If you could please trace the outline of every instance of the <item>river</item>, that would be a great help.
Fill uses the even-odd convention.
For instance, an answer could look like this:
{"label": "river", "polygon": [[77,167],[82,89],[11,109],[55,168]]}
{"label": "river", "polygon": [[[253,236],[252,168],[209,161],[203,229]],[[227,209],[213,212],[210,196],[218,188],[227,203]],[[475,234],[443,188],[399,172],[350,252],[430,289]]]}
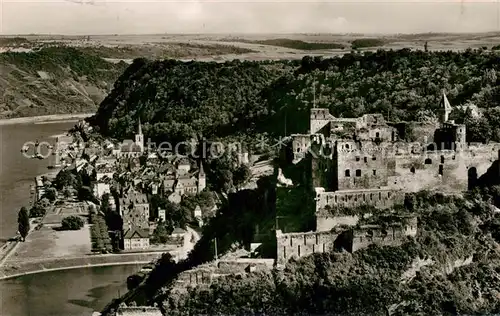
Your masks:
{"label": "river", "polygon": [[[90,316],[93,310],[100,310],[112,299],[125,292],[126,288],[125,281],[127,276],[137,271],[140,266],[128,266],[96,267],[43,273],[24,276],[0,282],[0,316]],[[34,182],[34,176],[47,172],[48,160],[26,159],[20,152],[22,145],[29,141],[54,141],[50,137],[57,134],[61,134],[68,130],[75,123],[56,123],[52,124],[30,124],[0,125],[0,138],[1,142],[0,163],[0,236],[3,241],[17,232],[17,213],[22,206],[28,206],[30,198],[30,187]]]}

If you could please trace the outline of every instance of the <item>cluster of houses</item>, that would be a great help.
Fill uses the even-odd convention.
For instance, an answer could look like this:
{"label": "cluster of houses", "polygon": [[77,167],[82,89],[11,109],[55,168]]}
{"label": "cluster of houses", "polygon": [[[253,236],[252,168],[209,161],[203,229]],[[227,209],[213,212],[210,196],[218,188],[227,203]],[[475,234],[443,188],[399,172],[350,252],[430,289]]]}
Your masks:
{"label": "cluster of houses", "polygon": [[[174,204],[179,204],[187,195],[195,195],[206,189],[206,175],[201,162],[192,162],[186,157],[173,154],[163,159],[159,159],[159,153],[145,148],[140,120],[135,140],[126,140],[117,145],[106,139],[105,144],[90,140],[84,144],[76,143],[74,139],[56,140],[56,149],[59,165],[66,169],[89,176],[93,179],[92,188],[93,195],[100,201],[106,193],[109,197],[109,207],[120,215],[123,222],[123,229],[120,233],[124,250],[146,249],[150,247],[150,237],[159,222],[167,220],[166,210],[160,209],[155,212],[151,211],[151,199],[158,194]],[[200,226],[203,225],[203,214],[202,209],[198,204],[193,211],[193,218],[197,219]],[[171,238],[182,238],[187,232],[178,226],[173,232]],[[92,128],[85,123],[81,123],[81,130],[90,132]]]}

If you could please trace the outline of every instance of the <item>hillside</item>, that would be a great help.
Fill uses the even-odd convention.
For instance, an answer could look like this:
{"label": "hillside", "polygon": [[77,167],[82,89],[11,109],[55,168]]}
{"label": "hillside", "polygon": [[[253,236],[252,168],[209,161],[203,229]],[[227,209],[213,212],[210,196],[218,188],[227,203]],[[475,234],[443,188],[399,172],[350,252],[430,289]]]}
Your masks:
{"label": "hillside", "polygon": [[[132,292],[127,304],[133,301],[140,305],[156,303],[167,311],[169,315],[201,314],[262,315],[400,315],[437,315],[478,314],[485,315],[500,312],[500,271],[498,267],[500,260],[500,215],[493,212],[490,203],[499,204],[499,187],[471,192],[462,197],[422,192],[407,197],[404,208],[393,209],[400,214],[412,212],[418,214],[419,232],[415,239],[409,239],[399,247],[383,246],[372,246],[354,253],[340,252],[317,254],[288,262],[283,270],[266,271],[242,276],[231,276],[218,279],[209,287],[197,287],[184,293],[170,292],[175,278],[181,272],[209,261],[213,258],[213,239],[217,237],[219,253],[226,253],[236,244],[247,241],[256,223],[260,225],[272,220],[272,206],[273,194],[268,195],[269,200],[263,199],[266,190],[264,185],[255,191],[241,191],[231,196],[229,204],[223,208],[204,230],[204,234],[187,260],[175,265],[167,255],[162,259],[144,284]],[[374,217],[369,222],[384,224],[383,218]]]}
{"label": "hillside", "polygon": [[0,91],[2,96],[0,100],[0,118],[5,118],[54,114],[93,112],[111,89],[115,80],[126,67],[125,63],[113,64],[104,60],[99,57],[83,53],[74,48],[58,47],[46,48],[34,53],[21,53],[9,52],[0,54]]}
{"label": "hillside", "polygon": [[85,41],[75,42],[49,41],[31,41],[23,37],[13,37],[11,38],[0,38],[0,92],[2,96],[0,100],[0,119],[7,118],[56,114],[96,112],[98,106],[111,90],[116,80],[127,67],[125,62],[111,62],[104,59],[117,60],[131,60],[135,58],[192,58],[198,56],[216,56],[230,54],[241,54],[253,51],[228,45],[204,45],[193,43],[181,43],[134,45],[117,45],[113,46],[97,45]]}
{"label": "hillside", "polygon": [[408,197],[406,207],[402,212],[415,211],[419,218],[419,232],[415,240],[409,240],[400,247],[383,247],[371,246],[354,254],[344,253],[316,254],[297,261],[290,261],[283,271],[262,272],[242,277],[228,277],[217,282],[208,289],[197,288],[182,295],[160,295],[157,299],[162,302],[171,315],[192,314],[238,314],[253,315],[261,313],[275,315],[425,315],[490,314],[499,312],[500,280],[499,260],[500,216],[493,213],[488,203],[498,199],[498,188],[469,194],[464,197],[450,197],[424,192]]}
{"label": "hillside", "polygon": [[103,134],[119,138],[134,134],[136,121],[140,118],[143,123],[143,132],[154,139],[166,139],[181,141],[194,135],[202,135],[207,138],[243,133],[252,129],[260,118],[268,115],[261,92],[282,76],[294,70],[298,65],[288,61],[268,62],[242,62],[238,60],[224,63],[182,62],[173,60],[153,61],[137,59],[115,83],[115,88],[102,103],[93,121]]}
{"label": "hillside", "polygon": [[94,121],[106,135],[120,137],[130,136],[138,118],[147,123],[145,129],[147,135],[154,138],[181,140],[194,134],[203,134],[206,138],[225,136],[241,133],[254,136],[264,132],[280,135],[303,132],[307,129],[309,110],[312,106],[327,107],[333,115],[340,117],[356,117],[368,113],[383,113],[386,118],[392,121],[433,121],[437,119],[436,112],[441,106],[443,88],[447,93],[448,98],[453,106],[475,105],[481,109],[484,115],[478,118],[471,116],[463,110],[456,110],[453,115],[457,122],[467,122],[469,141],[500,140],[500,117],[497,80],[499,68],[496,54],[479,50],[462,52],[423,52],[404,49],[397,51],[386,51],[355,53],[327,59],[304,57],[301,62],[274,61],[264,62],[237,61],[222,63],[179,62],[173,61],[151,62],[139,60],[129,67],[117,82],[113,91],[101,105]]}

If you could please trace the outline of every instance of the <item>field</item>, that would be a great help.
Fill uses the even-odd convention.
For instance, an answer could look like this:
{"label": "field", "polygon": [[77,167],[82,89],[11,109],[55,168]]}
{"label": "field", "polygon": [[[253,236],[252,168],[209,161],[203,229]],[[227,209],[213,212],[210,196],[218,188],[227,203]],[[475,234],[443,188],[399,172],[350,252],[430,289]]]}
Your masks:
{"label": "field", "polygon": [[[464,50],[468,48],[483,48],[490,49],[500,44],[500,32],[477,34],[423,34],[386,36],[369,34],[232,34],[182,35],[171,34],[147,35],[58,36],[20,35],[0,38],[0,111],[0,119],[58,114],[95,112],[100,104],[112,89],[114,83],[134,58],[163,59],[172,58],[186,61],[193,60],[222,62],[235,59],[252,60],[299,59],[307,55],[329,57],[347,54],[354,48],[360,51],[366,50],[410,48],[423,50],[426,42],[430,51],[439,50]],[[23,53],[34,51],[38,53],[31,55]]]}
{"label": "field", "polygon": [[91,253],[90,240],[90,230],[88,224],[85,227],[77,231],[57,231],[49,227],[43,227],[39,230],[35,230],[30,234],[25,242],[21,242],[6,262],[7,265],[20,260],[25,261],[63,257],[72,257],[83,256]]}

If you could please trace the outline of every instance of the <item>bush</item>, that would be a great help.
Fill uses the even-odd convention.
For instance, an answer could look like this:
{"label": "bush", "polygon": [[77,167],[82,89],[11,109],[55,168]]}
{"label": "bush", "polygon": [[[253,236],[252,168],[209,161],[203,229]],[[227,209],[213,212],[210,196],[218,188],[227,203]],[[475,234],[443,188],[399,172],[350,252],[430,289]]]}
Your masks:
{"label": "bush", "polygon": [[77,230],[81,229],[84,225],[84,221],[80,217],[76,216],[70,216],[65,218],[64,218],[61,223],[61,228],[64,230]]}
{"label": "bush", "polygon": [[29,213],[29,217],[32,218],[41,217],[45,216],[46,212],[46,209],[42,206],[40,204],[36,204],[30,209]]}
{"label": "bush", "polygon": [[110,236],[109,237],[108,228],[105,220],[102,215],[96,214],[90,214],[90,221],[93,225],[91,228],[91,234],[92,250],[96,252],[112,252],[113,249]]}

